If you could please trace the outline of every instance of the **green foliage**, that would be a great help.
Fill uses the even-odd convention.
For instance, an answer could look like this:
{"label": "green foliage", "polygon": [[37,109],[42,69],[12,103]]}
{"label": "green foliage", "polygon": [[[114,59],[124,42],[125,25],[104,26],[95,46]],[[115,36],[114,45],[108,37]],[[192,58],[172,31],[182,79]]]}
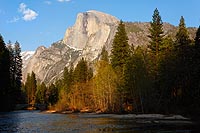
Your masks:
{"label": "green foliage", "polygon": [[59,96],[58,88],[55,88],[57,87],[53,84],[51,84],[48,88],[46,92],[46,94],[47,102],[51,105],[57,104],[56,103],[58,100],[58,94]]}
{"label": "green foliage", "polygon": [[196,33],[195,42],[195,46],[200,49],[200,25]]}
{"label": "green foliage", "polygon": [[174,42],[171,36],[167,35],[169,36],[166,36],[163,40],[163,44],[161,48],[163,51],[170,51],[174,49]]}
{"label": "green foliage", "polygon": [[83,82],[86,82],[88,78],[88,68],[87,63],[84,59],[83,57],[78,63],[74,71],[74,81],[77,82],[81,82],[79,83]]}
{"label": "green foliage", "polygon": [[93,94],[95,97],[94,102],[95,100],[95,108],[99,108],[103,111],[110,112],[119,112],[121,111],[118,105],[117,104],[118,102],[117,97],[118,95],[116,87],[117,87],[117,76],[112,67],[109,63],[103,60],[100,60],[96,65],[97,73],[94,78],[94,83]]}
{"label": "green foliage", "polygon": [[65,66],[63,75],[63,79],[62,83],[63,81],[63,85],[66,91],[69,90],[71,83],[71,76],[69,72],[67,67],[66,68]]}
{"label": "green foliage", "polygon": [[178,45],[182,46],[189,45],[191,42],[190,38],[189,40],[189,35],[186,27],[184,18],[185,17],[181,16],[180,23],[179,22],[179,27],[178,31],[176,35],[176,42],[175,40],[176,46],[180,46]]}
{"label": "green foliage", "polygon": [[35,102],[35,96],[37,87],[37,83],[35,75],[36,74],[32,71],[31,75],[29,74],[28,73],[25,85],[26,92],[28,100],[28,104],[34,104]]}
{"label": "green foliage", "polygon": [[0,34],[0,76],[1,74],[0,79],[0,92],[1,90],[0,97],[0,106],[4,107],[0,109],[0,111],[3,111],[10,110],[14,104],[15,101],[14,100],[12,96],[14,96],[14,92],[11,87],[10,82],[11,84],[10,79],[10,58],[8,49],[6,47],[2,36]]}
{"label": "green foliage", "polygon": [[[105,45],[102,49],[100,61],[96,62],[95,74],[93,78],[93,69],[89,67],[87,61],[82,58],[74,69],[73,65],[64,69],[63,79],[56,82],[56,85],[52,84],[48,87],[43,83],[36,86],[35,73],[28,74],[25,88],[28,98],[29,103],[34,101],[36,95],[36,103],[46,103],[50,105],[55,105],[56,110],[61,111],[71,110],[74,111],[88,110],[113,113],[122,113],[122,111],[140,113],[163,113],[170,114],[174,113],[179,114],[188,114],[186,115],[200,114],[200,60],[200,40],[200,29],[197,30],[195,41],[195,45],[191,45],[191,41],[188,34],[183,17],[181,18],[175,42],[170,35],[163,36],[163,24],[157,7],[154,12],[153,17],[149,31],[150,44],[148,48],[142,47],[130,47],[128,44],[128,38],[126,34],[124,22],[120,21],[112,46],[111,57],[111,64],[109,64],[108,53],[106,50]],[[16,70],[16,65],[12,64],[10,70],[1,65],[4,60],[8,62],[7,66],[9,67],[9,59],[13,60],[16,52],[9,45],[8,49],[12,55],[7,61],[6,47],[5,49],[4,43],[1,38],[0,43],[0,74],[5,71],[8,75]],[[3,93],[0,96],[9,96],[5,87],[9,88],[8,84],[0,84],[0,88]],[[0,83],[3,83],[3,78],[0,78]],[[8,100],[4,97],[0,97],[3,100]]]}
{"label": "green foliage", "polygon": [[101,60],[103,60],[107,62],[109,62],[108,54],[107,50],[106,52],[105,44],[102,49],[101,56]]}
{"label": "green foliage", "polygon": [[16,42],[14,46],[14,59],[15,63],[14,61],[15,65],[15,77],[16,87],[19,91],[21,89],[21,85],[22,75],[22,62],[21,53],[21,49],[20,44],[16,41]]}
{"label": "green foliage", "polygon": [[[112,46],[111,55],[111,64],[115,71],[118,77],[118,81],[117,88],[120,93],[120,97],[121,103],[125,103],[123,102],[126,101],[126,91],[124,87],[124,81],[125,77],[124,73],[126,64],[127,64],[130,59],[130,56],[131,52],[130,47],[128,43],[128,38],[125,29],[125,25],[121,20],[118,26],[116,34],[115,34]],[[121,105],[120,110],[123,110]]]}
{"label": "green foliage", "polygon": [[0,99],[0,101],[4,101],[5,107],[3,110],[9,110],[13,108],[16,103],[18,103],[22,102],[23,99],[22,98],[21,85],[22,69],[22,65],[21,54],[20,56],[21,51],[20,44],[17,42],[15,43],[14,48],[10,40],[8,43],[8,44],[7,48],[4,42],[2,36],[0,36],[0,74],[3,75],[0,79],[0,86],[2,94],[0,97],[3,99]]}
{"label": "green foliage", "polygon": [[36,94],[36,103],[42,104],[46,104],[47,100],[46,99],[46,94],[47,88],[45,84],[44,83],[43,81],[41,84],[37,85],[37,90],[35,96]]}
{"label": "green foliage", "polygon": [[150,33],[149,38],[151,39],[149,47],[151,49],[151,53],[152,52],[157,56],[158,56],[160,49],[161,51],[161,47],[163,40],[163,23],[161,19],[161,15],[160,17],[159,12],[157,8],[154,11],[154,13],[152,17],[153,17],[152,19],[150,30],[149,28]]}
{"label": "green foliage", "polygon": [[139,47],[137,47],[134,51],[133,55],[132,55],[130,60],[129,63],[126,64],[125,75],[125,85],[128,95],[127,93],[128,98],[127,98],[129,103],[131,103],[135,108],[135,112],[140,112],[145,113],[145,109],[146,110],[144,105],[149,99],[146,98],[146,94],[147,94],[150,88],[150,79],[148,74],[146,58],[147,58],[147,54],[143,48]]}
{"label": "green foliage", "polygon": [[114,38],[112,46],[111,57],[111,63],[113,68],[117,68],[121,69],[119,71],[123,72],[124,67],[127,61],[129,60],[130,56],[130,50],[128,42],[128,38],[125,30],[125,26],[123,22],[121,20],[118,26],[117,31]]}

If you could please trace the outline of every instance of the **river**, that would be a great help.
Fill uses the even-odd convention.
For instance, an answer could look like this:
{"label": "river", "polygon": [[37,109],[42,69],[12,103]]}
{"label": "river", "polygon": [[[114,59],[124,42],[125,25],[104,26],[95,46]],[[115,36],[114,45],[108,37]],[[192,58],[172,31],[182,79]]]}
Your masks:
{"label": "river", "polygon": [[3,133],[11,132],[28,133],[55,133],[65,133],[63,132],[72,133],[101,133],[105,132],[108,133],[112,132],[123,133],[192,133],[196,131],[190,126],[184,125],[166,125],[148,124],[148,120],[139,120],[131,119],[128,117],[123,117],[126,115],[104,114],[79,114],[81,113],[73,114],[53,114],[43,113],[39,111],[13,111],[15,112],[4,113],[0,113],[0,132]]}

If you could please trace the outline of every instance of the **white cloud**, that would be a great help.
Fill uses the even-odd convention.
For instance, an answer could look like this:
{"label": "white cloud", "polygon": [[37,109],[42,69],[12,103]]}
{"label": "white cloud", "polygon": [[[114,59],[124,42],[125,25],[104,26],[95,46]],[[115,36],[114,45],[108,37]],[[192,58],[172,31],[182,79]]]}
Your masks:
{"label": "white cloud", "polygon": [[25,11],[27,6],[23,3],[21,3],[19,7],[19,12],[24,12]]}
{"label": "white cloud", "polygon": [[27,9],[27,5],[23,3],[21,3],[19,7],[19,12],[23,14],[23,18],[22,16],[23,20],[28,21],[30,21],[36,19],[36,18],[38,15],[35,11],[28,8]]}
{"label": "white cloud", "polygon": [[6,22],[10,23],[14,23],[18,21],[19,20],[21,19],[18,17],[13,17],[13,19]]}
{"label": "white cloud", "polygon": [[45,1],[44,3],[48,5],[51,5],[53,3],[50,1]]}
{"label": "white cloud", "polygon": [[59,2],[70,2],[72,0],[56,0]]}

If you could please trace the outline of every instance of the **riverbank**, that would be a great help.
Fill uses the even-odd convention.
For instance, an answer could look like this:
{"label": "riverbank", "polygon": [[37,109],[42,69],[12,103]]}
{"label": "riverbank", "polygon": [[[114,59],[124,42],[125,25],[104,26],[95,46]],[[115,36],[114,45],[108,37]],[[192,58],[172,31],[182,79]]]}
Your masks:
{"label": "riverbank", "polygon": [[56,113],[52,110],[46,111],[47,112],[42,112],[38,110],[22,110],[20,111],[6,112],[0,114],[0,132],[49,132],[54,133],[61,132],[69,132],[73,133],[80,132],[93,132],[97,133],[108,132],[128,133],[135,132],[139,133],[148,132],[154,133],[163,132],[167,132],[172,133],[176,132],[183,133],[197,133],[200,131],[195,129],[196,125],[186,122],[191,120],[184,119],[180,116],[168,116],[164,118],[169,120],[162,120],[163,116],[159,114],[138,114],[140,115],[132,114],[107,114],[85,113],[78,113],[64,114]]}
{"label": "riverbank", "polygon": [[54,110],[48,110],[46,111],[42,111],[42,113],[46,113],[51,114],[55,113],[60,114],[77,114],[81,115],[82,114],[86,114],[90,116],[88,117],[97,118],[105,118],[122,119],[131,120],[135,120],[136,123],[141,124],[165,125],[192,125],[196,124],[189,118],[185,117],[181,115],[173,115],[155,114],[117,114],[99,113],[87,113],[77,112],[75,113],[70,111],[66,111],[58,112]]}

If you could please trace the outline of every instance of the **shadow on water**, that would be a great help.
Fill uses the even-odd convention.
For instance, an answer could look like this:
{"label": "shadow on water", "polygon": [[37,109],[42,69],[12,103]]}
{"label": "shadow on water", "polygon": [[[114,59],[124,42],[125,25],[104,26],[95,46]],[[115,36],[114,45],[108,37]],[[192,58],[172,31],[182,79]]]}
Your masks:
{"label": "shadow on water", "polygon": [[18,116],[18,113],[14,112],[10,112],[8,113],[4,112],[0,112],[0,132],[17,132],[18,130],[18,125],[20,120]]}
{"label": "shadow on water", "polygon": [[144,120],[138,122],[138,120],[125,118],[121,117],[115,117],[115,115],[109,114],[103,114],[99,115],[93,114],[52,114],[42,113],[38,111],[16,111],[14,112],[4,113],[0,113],[0,132],[6,133],[9,132],[25,132],[23,133],[32,132],[40,132],[44,133],[48,132],[71,133],[115,133],[113,132],[120,133],[198,133],[198,131],[194,129],[191,125],[171,125],[148,124],[148,121]]}

